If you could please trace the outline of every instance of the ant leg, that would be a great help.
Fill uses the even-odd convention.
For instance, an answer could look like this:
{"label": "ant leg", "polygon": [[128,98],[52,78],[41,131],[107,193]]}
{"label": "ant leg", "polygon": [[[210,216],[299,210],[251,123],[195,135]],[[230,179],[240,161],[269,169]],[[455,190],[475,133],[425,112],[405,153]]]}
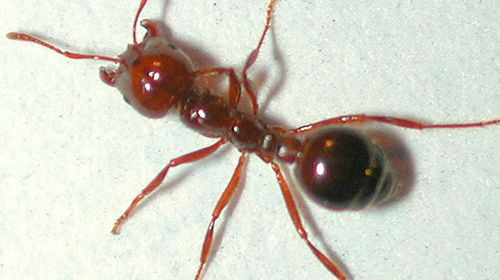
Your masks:
{"label": "ant leg", "polygon": [[256,115],[258,111],[258,107],[256,95],[253,89],[247,76],[247,72],[250,67],[254,64],[258,56],[259,52],[264,40],[267,33],[270,28],[272,20],[274,9],[276,4],[276,0],[271,0],[268,5],[267,9],[267,13],[266,22],[263,32],[258,42],[257,46],[248,56],[242,72],[243,87],[249,96],[251,101],[253,110],[253,114]]}
{"label": "ant leg", "polygon": [[[247,76],[247,70],[251,67],[258,57],[258,53],[265,37],[271,25],[272,16],[276,0],[271,0],[268,6],[266,23],[265,28],[258,43],[257,48],[252,51],[248,57],[242,72],[243,85],[251,101],[253,114],[256,115],[258,111],[258,106],[255,92],[252,88],[249,80]],[[239,103],[241,92],[240,83],[237,78],[233,68],[208,68],[195,71],[194,73],[195,77],[207,75],[220,75],[225,74],[229,76],[229,102],[232,107],[236,108]]]}
{"label": "ant leg", "polygon": [[247,153],[242,153],[240,157],[237,165],[233,173],[232,177],[230,181],[217,203],[212,214],[212,217],[207,230],[204,241],[202,251],[200,258],[200,263],[195,278],[195,280],[201,279],[201,274],[204,267],[207,262],[210,251],[212,244],[213,238],[214,226],[215,222],[219,217],[224,208],[225,208],[232,197],[239,183],[242,173],[244,165],[247,159]]}
{"label": "ant leg", "polygon": [[358,124],[370,122],[379,122],[401,127],[413,129],[445,129],[481,127],[498,124],[500,123],[500,119],[496,119],[485,121],[466,123],[436,124],[431,124],[407,119],[384,116],[378,116],[360,114],[356,115],[347,115],[324,120],[319,122],[302,126],[294,129],[288,130],[288,133],[299,134],[307,133],[311,131],[325,126],[332,125],[354,124]]}
{"label": "ant leg", "polygon": [[317,248],[314,246],[308,238],[308,234],[304,228],[301,221],[300,215],[297,208],[296,204],[290,191],[289,186],[281,171],[280,167],[274,162],[270,162],[275,173],[283,195],[288,211],[296,229],[301,238],[305,241],[307,245],[315,255],[328,270],[333,274],[340,280],[346,280],[347,277],[340,267],[336,264]]}
{"label": "ant leg", "polygon": [[184,155],[176,158],[172,159],[147,186],[147,187],[142,190],[140,194],[136,196],[130,205],[124,213],[117,219],[111,232],[114,234],[119,234],[122,225],[128,218],[132,213],[137,206],[146,196],[159,187],[159,186],[163,181],[167,174],[170,168],[183,164],[197,161],[210,155],[213,153],[228,140],[220,139],[215,143],[209,146]]}
{"label": "ant leg", "polygon": [[229,79],[228,92],[229,90],[229,102],[231,107],[236,108],[238,105],[241,95],[241,90],[240,83],[237,78],[237,77],[233,68],[207,68],[205,69],[201,69],[194,72],[195,79],[201,77],[199,76],[224,75],[222,74],[228,75]]}

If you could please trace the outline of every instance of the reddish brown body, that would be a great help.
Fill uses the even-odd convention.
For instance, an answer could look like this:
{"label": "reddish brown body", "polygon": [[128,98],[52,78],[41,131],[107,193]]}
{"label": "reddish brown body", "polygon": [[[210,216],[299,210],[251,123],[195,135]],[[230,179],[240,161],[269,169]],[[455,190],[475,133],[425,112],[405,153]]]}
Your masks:
{"label": "reddish brown body", "polygon": [[[405,119],[384,116],[352,115],[336,117],[293,129],[270,126],[259,118],[256,97],[246,73],[255,61],[270,26],[276,1],[270,0],[265,28],[255,50],[250,53],[239,79],[232,68],[219,68],[195,69],[190,59],[179,49],[167,41],[153,22],[145,20],[140,23],[148,30],[142,42],[137,42],[135,29],[140,14],[147,1],[142,0],[134,22],[134,41],[123,54],[116,58],[97,55],[77,54],[63,51],[28,34],[10,33],[6,36],[11,39],[30,41],[51,49],[67,57],[77,59],[96,59],[119,63],[116,69],[102,68],[100,73],[103,81],[119,90],[127,102],[142,115],[152,118],[162,118],[173,108],[177,109],[183,123],[192,129],[207,137],[219,139],[212,145],[171,160],[159,174],[147,185],[115,223],[112,232],[118,234],[122,225],[144,198],[160,186],[170,168],[206,157],[228,142],[232,144],[240,151],[241,155],[230,182],[216,205],[208,227],[195,279],[200,279],[211,250],[215,222],[237,189],[248,154],[256,154],[265,162],[270,164],[275,173],[291,218],[298,233],[313,253],[328,270],[339,279],[347,279],[347,274],[332,259],[317,248],[309,239],[294,199],[280,166],[286,164],[296,164],[295,175],[307,193],[322,205],[335,209],[359,209],[371,204],[390,199],[393,194],[394,178],[392,168],[383,150],[362,133],[338,127],[345,124],[355,124],[369,122],[379,122],[412,129],[428,129],[480,127],[500,123],[499,119],[479,122],[458,124],[428,124]],[[227,96],[215,95],[212,88],[205,86],[198,81],[219,75],[226,75],[229,80]],[[240,104],[242,87],[250,100],[252,107],[249,112],[242,110]]]}
{"label": "reddish brown body", "polygon": [[[240,98],[240,84],[230,68],[215,68],[196,71],[190,59],[179,49],[160,36],[154,23],[147,21],[142,21],[143,26],[149,30],[141,43],[130,45],[124,53],[119,56],[119,67],[115,70],[101,69],[101,77],[104,82],[119,89],[128,103],[146,117],[157,118],[163,117],[172,107],[177,108],[184,124],[205,136],[213,138],[222,138],[226,139],[242,152],[257,153],[264,161],[271,161],[277,158],[291,163],[295,160],[301,140],[291,134],[286,133],[283,129],[269,127],[256,117],[257,108],[253,109],[254,114],[242,112],[238,107]],[[230,75],[229,99],[213,94],[209,89],[197,85],[196,80],[206,75],[225,73]],[[253,98],[253,91],[247,87]],[[281,154],[277,151],[288,151]]]}

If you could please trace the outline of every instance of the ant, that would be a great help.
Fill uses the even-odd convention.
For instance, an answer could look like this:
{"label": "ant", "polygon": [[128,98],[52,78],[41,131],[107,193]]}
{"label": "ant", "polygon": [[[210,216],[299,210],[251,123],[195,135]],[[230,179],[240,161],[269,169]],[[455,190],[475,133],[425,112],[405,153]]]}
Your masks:
{"label": "ant", "polygon": [[[211,145],[172,159],[146,187],[133,200],[130,205],[114,224],[111,232],[118,235],[124,223],[144,199],[159,187],[172,168],[206,158],[228,142],[234,145],[241,153],[228,185],[220,197],[213,211],[204,240],[199,265],[194,279],[201,279],[204,268],[209,260],[216,222],[238,188],[249,154],[255,154],[273,169],[291,219],[300,237],[323,265],[338,279],[348,279],[345,270],[311,242],[305,229],[296,203],[282,169],[285,164],[295,164],[295,175],[299,184],[311,198],[323,206],[337,210],[355,210],[390,200],[394,197],[396,188],[394,170],[383,149],[364,133],[346,126],[375,122],[411,129],[449,129],[483,127],[500,123],[500,119],[470,123],[430,124],[412,120],[385,116],[360,114],[340,116],[291,129],[269,125],[260,118],[256,94],[247,75],[248,70],[256,61],[272,22],[276,0],[269,0],[265,26],[255,49],[249,54],[239,78],[233,68],[219,67],[196,69],[188,56],[166,40],[155,22],[143,19],[140,23],[147,31],[142,41],[137,41],[136,28],[142,11],[148,1],[141,0],[133,22],[133,43],[128,46],[126,51],[117,57],[68,52],[28,34],[13,32],[7,34],[7,38],[35,43],[52,50],[70,59],[91,59],[117,63],[117,68],[100,68],[100,76],[103,82],[118,89],[126,102],[143,115],[150,118],[163,118],[171,108],[178,109],[182,123],[205,136],[218,139]],[[215,95],[214,90],[199,81],[220,77],[225,75],[229,80],[226,97]],[[251,107],[250,113],[241,109],[242,93],[249,99]]]}

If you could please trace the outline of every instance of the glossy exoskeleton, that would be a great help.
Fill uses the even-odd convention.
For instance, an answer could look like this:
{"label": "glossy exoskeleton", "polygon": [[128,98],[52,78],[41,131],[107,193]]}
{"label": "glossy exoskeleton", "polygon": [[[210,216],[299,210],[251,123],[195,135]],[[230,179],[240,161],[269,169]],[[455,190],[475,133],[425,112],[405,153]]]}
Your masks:
{"label": "glossy exoskeleton", "polygon": [[[350,115],[327,119],[319,122],[292,129],[269,125],[259,116],[256,96],[247,75],[248,70],[256,60],[265,37],[270,27],[276,0],[271,0],[268,5],[266,24],[256,48],[249,54],[239,79],[232,68],[220,67],[197,69],[187,55],[166,40],[155,22],[145,20],[140,23],[148,30],[141,43],[136,40],[136,25],[147,0],[141,0],[133,25],[133,43],[128,46],[127,50],[116,58],[98,55],[81,54],[64,51],[29,34],[15,32],[7,34],[8,39],[28,41],[41,45],[72,59],[92,59],[115,62],[119,65],[115,68],[102,68],[100,74],[106,84],[116,87],[131,106],[144,116],[151,118],[163,118],[172,108],[176,108],[184,124],[205,136],[218,139],[214,144],[173,159],[160,172],[142,191],[115,223],[111,233],[118,234],[122,225],[145,197],[158,188],[171,168],[207,157],[229,141],[242,153],[232,177],[214,209],[205,237],[199,266],[194,279],[200,279],[211,250],[215,223],[237,189],[249,153],[255,154],[271,166],[275,173],[289,213],[299,235],[324,266],[339,279],[347,279],[346,274],[340,266],[316,247],[309,239],[288,183],[281,169],[285,164],[296,164],[295,176],[306,192],[322,205],[336,209],[359,209],[373,203],[389,199],[394,193],[394,172],[382,149],[363,133],[344,125],[372,122],[379,122],[414,129],[481,127],[500,123],[499,119],[481,122],[456,124],[428,124],[410,120],[384,116]],[[228,76],[229,82],[226,97],[214,94],[214,89],[200,81],[221,75]],[[240,108],[242,87],[252,105],[250,112]]]}

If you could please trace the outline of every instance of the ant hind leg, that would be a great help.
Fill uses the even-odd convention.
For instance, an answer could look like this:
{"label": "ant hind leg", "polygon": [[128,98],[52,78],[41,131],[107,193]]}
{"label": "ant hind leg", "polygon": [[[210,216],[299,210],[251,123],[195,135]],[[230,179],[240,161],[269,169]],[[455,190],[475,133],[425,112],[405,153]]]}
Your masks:
{"label": "ant hind leg", "polygon": [[361,124],[371,122],[377,122],[384,123],[400,127],[414,129],[450,129],[465,128],[482,127],[491,125],[500,124],[500,119],[496,119],[485,121],[466,123],[435,124],[433,124],[407,119],[384,116],[380,116],[360,114],[354,115],[346,115],[328,119],[289,130],[288,132],[294,134],[298,135],[310,132],[319,128],[332,125]]}
{"label": "ant hind leg", "polygon": [[347,278],[346,274],[342,270],[340,266],[336,264],[315,246],[311,242],[308,237],[308,234],[304,228],[301,219],[298,209],[292,195],[288,184],[281,171],[280,167],[275,163],[271,161],[272,168],[275,173],[284,198],[289,214],[300,237],[305,241],[307,245],[310,249],[326,268],[340,280],[346,280]]}

